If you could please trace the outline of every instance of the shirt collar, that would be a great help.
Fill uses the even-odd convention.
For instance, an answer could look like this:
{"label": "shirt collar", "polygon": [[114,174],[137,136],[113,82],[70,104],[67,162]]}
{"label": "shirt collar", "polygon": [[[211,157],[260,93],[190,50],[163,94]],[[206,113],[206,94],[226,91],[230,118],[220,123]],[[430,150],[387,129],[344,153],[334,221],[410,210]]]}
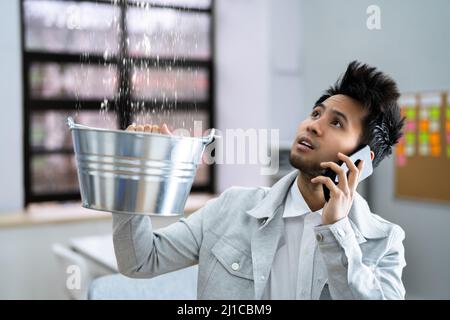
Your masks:
{"label": "shirt collar", "polygon": [[[283,214],[283,218],[295,217],[310,213],[312,212],[303,197],[298,187],[298,175],[297,177],[291,186],[288,194],[286,198],[285,209]],[[318,209],[317,213],[321,215],[322,213],[322,209]]]}
{"label": "shirt collar", "polygon": [[[260,191],[263,191],[263,195],[256,205],[245,212],[256,219],[265,219],[267,224],[272,220],[280,213],[280,217],[283,218],[282,213],[283,211],[279,209],[285,206],[287,196],[290,192],[290,188],[299,174],[299,170],[296,169],[284,176],[270,188],[261,188]],[[380,217],[373,214],[364,198],[355,191],[353,203],[348,216],[354,230],[358,230],[364,238],[373,239],[388,237],[391,225],[387,223]]]}

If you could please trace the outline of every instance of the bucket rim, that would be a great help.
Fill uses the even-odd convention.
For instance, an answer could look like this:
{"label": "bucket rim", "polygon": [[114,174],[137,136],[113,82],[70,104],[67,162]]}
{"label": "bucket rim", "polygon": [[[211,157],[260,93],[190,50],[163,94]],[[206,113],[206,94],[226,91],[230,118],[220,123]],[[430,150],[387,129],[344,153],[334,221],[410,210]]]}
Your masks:
{"label": "bucket rim", "polygon": [[212,142],[216,138],[221,137],[215,134],[215,128],[207,129],[210,130],[209,135],[201,137],[182,136],[157,133],[140,131],[138,132],[134,131],[130,131],[115,129],[107,129],[91,127],[86,126],[75,123],[71,117],[68,117],[66,121],[67,125],[68,125],[70,130],[93,131],[103,132],[108,133],[108,132],[112,133],[125,134],[139,136],[153,136],[162,137],[166,139],[175,140],[184,140],[189,139],[200,142],[208,144]]}

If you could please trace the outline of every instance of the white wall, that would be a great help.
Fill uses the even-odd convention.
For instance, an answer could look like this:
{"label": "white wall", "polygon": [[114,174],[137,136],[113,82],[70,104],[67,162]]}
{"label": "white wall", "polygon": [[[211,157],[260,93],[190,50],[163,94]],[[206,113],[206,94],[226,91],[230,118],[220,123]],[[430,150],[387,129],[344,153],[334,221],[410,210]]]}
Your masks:
{"label": "white wall", "polygon": [[0,11],[2,16],[0,20],[0,50],[1,54],[0,65],[0,96],[2,116],[0,118],[0,213],[19,210],[23,204],[23,171],[22,148],[23,144],[22,123],[22,78],[20,36],[20,12],[19,1],[15,0],[0,1]]}
{"label": "white wall", "polygon": [[290,145],[295,137],[297,127],[302,119],[302,110],[300,102],[304,94],[303,89],[304,85],[303,70],[303,37],[301,18],[301,1],[295,0],[272,1],[270,13],[270,56],[269,60],[270,64],[270,110],[269,127],[279,129],[280,131],[280,140],[286,142]]}
{"label": "white wall", "polygon": [[[353,0],[318,0],[314,1],[302,0],[302,18],[304,58],[304,96],[303,103],[305,116],[320,93],[336,80],[351,60],[356,59],[369,63],[392,75],[403,92],[417,90],[450,89],[450,22],[449,18],[450,2],[445,0],[426,1],[416,0],[379,1]],[[402,226],[406,230],[405,250],[408,265],[405,270],[404,279],[408,296],[412,298],[450,298],[450,256],[448,230],[450,223],[450,206],[441,204],[395,199],[393,191],[393,159],[386,159],[371,178],[370,189],[370,201],[372,210],[384,217]],[[366,27],[366,8],[373,3],[381,7],[381,30],[369,31]]]}
{"label": "white wall", "polygon": [[[217,128],[221,130],[241,128],[245,130],[252,128],[256,129],[267,128],[269,115],[269,89],[270,81],[269,58],[269,0],[249,0],[245,1],[235,0],[220,0],[215,2],[215,15],[216,43],[215,47],[216,67],[216,110]],[[217,191],[221,192],[227,188],[234,185],[248,186],[267,185],[267,178],[260,175],[260,167],[256,165],[240,165],[218,164],[217,169],[218,178]]]}
{"label": "white wall", "polygon": [[[269,0],[217,0],[216,5],[216,83],[216,103],[217,125],[220,130],[241,128],[245,129],[278,129],[280,141],[290,143],[294,137],[297,126],[301,118],[301,108],[299,102],[302,95],[302,71],[300,1],[294,0],[273,1]],[[220,192],[233,185],[248,186],[270,185],[270,178],[261,174],[259,165],[228,165],[218,165],[218,191]]]}

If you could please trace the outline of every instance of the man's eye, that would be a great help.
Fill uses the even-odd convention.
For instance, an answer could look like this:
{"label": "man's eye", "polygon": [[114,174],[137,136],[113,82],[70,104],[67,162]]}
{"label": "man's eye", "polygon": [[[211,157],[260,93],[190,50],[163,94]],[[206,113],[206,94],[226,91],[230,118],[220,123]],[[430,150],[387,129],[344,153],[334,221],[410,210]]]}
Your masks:
{"label": "man's eye", "polygon": [[319,115],[319,112],[318,111],[314,111],[311,113],[311,117],[315,117]]}
{"label": "man's eye", "polygon": [[341,128],[342,126],[341,122],[339,120],[335,120],[331,122],[333,123],[332,124],[337,126],[337,127]]}

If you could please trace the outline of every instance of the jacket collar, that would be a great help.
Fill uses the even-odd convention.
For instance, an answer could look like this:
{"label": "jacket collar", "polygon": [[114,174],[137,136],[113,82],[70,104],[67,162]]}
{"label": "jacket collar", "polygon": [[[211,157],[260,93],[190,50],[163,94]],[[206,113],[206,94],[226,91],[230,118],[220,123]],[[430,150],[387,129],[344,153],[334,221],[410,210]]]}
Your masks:
{"label": "jacket collar", "polygon": [[[356,192],[354,198],[348,217],[357,237],[361,235],[367,239],[383,238],[388,236],[388,232],[384,223],[379,220],[372,214],[366,201],[360,194]],[[276,212],[280,212],[279,208],[283,204],[291,186],[300,171],[294,170],[282,178],[270,188],[263,200],[255,207],[247,211],[248,214],[258,219],[263,219],[268,221],[264,224],[268,224],[273,218]]]}

